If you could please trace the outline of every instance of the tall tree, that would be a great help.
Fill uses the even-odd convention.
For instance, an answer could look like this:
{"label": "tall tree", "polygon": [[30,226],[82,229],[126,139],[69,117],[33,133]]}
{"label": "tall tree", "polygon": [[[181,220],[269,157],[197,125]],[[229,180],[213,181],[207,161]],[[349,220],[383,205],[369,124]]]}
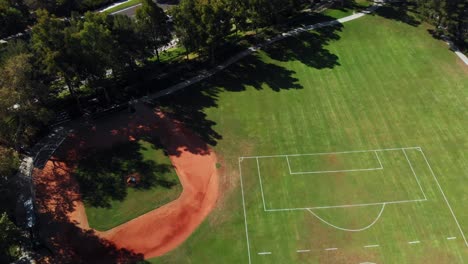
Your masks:
{"label": "tall tree", "polygon": [[152,49],[156,55],[158,61],[160,61],[159,54],[159,48],[163,47],[164,45],[168,44],[171,39],[171,34],[169,30],[168,24],[168,20],[167,16],[162,9],[156,3],[151,0],[142,0],[142,6],[137,10],[136,17],[137,24],[142,34],[147,37],[147,44],[148,48]]}
{"label": "tall tree", "polygon": [[180,41],[187,51],[187,59],[189,52],[199,50],[201,46],[201,32],[202,28],[201,24],[200,17],[196,11],[196,5],[195,1],[182,0],[179,5],[170,10],[173,17],[176,34]]}
{"label": "tall tree", "polygon": [[42,64],[45,73],[55,76],[64,80],[71,96],[77,101],[77,105],[81,110],[81,106],[79,98],[76,92],[81,82],[79,78],[79,72],[75,66],[77,57],[76,51],[80,48],[74,39],[70,37],[71,31],[65,31],[67,24],[62,20],[57,18],[45,10],[36,10],[37,22],[32,29],[32,37],[31,42],[39,63]]}
{"label": "tall tree", "polygon": [[207,52],[214,63],[216,51],[225,41],[226,37],[230,34],[232,27],[232,15],[229,11],[228,1],[222,0],[182,0],[177,8],[173,10],[174,21],[177,35],[187,50],[196,50],[201,49]]}
{"label": "tall tree", "polygon": [[[105,15],[101,13],[87,12],[83,18],[79,17],[72,18],[71,26],[65,30],[67,38],[69,38],[70,44],[74,44],[73,48],[74,60],[70,62],[70,66],[74,68],[76,73],[78,73],[81,81],[86,82],[95,87],[100,87],[99,83],[104,80],[109,69],[111,69],[113,51],[117,43],[115,43]],[[110,97],[103,85],[106,100],[110,103]]]}
{"label": "tall tree", "polygon": [[47,110],[42,106],[48,94],[46,86],[42,85],[40,81],[34,79],[33,72],[33,68],[31,64],[31,54],[21,54],[8,59],[0,71],[2,78],[0,81],[0,139],[4,145],[13,147],[18,150],[22,144],[28,144],[37,131],[40,126],[47,122],[49,115]]}
{"label": "tall tree", "polygon": [[117,76],[119,72],[124,73],[128,68],[133,72],[136,68],[136,62],[141,61],[145,58],[147,54],[142,37],[137,30],[135,21],[127,16],[123,15],[113,15],[108,17],[112,35],[115,43],[117,43],[114,48],[112,57],[113,59],[112,67],[114,76]]}
{"label": "tall tree", "polygon": [[14,34],[18,33],[24,30],[28,23],[29,19],[29,13],[27,8],[24,4],[22,0],[0,0],[0,37],[5,37]]}

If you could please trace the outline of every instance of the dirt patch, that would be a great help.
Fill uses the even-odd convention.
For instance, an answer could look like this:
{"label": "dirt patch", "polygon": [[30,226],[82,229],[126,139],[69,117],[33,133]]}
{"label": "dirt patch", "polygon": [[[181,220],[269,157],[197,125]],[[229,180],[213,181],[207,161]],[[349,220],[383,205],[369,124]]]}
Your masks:
{"label": "dirt patch", "polygon": [[[135,260],[160,256],[175,248],[185,241],[202,222],[215,206],[218,198],[219,181],[216,166],[217,158],[213,151],[199,138],[177,121],[170,119],[160,112],[139,104],[135,114],[121,113],[85,127],[81,123],[76,127],[75,132],[67,141],[61,152],[47,163],[44,169],[36,172],[36,195],[40,209],[41,235],[47,242],[50,251],[54,253],[53,262],[58,261],[57,257],[61,254],[68,255],[76,263],[90,263],[98,259],[103,263],[119,263],[134,262]],[[78,183],[70,176],[81,153],[88,148],[109,147],[116,143],[145,139],[156,137],[166,149],[183,187],[182,193],[178,199],[172,202],[106,232],[99,232],[89,228],[85,211],[80,195]],[[94,240],[94,249],[87,248],[86,243],[90,245],[89,240]]]}

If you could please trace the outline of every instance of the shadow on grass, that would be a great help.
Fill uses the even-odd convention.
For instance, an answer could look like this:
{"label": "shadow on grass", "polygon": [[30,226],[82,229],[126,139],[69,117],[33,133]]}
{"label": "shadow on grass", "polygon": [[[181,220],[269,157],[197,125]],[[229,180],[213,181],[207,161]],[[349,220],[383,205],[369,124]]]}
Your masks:
{"label": "shadow on grass", "polygon": [[[145,160],[141,152],[143,147],[136,141],[117,144],[107,149],[93,149],[87,152],[86,156],[78,161],[77,169],[73,174],[80,186],[82,198],[85,203],[94,207],[102,207],[109,208],[113,200],[122,201],[127,197],[127,188],[144,189],[149,189],[157,185],[167,188],[171,188],[178,183],[169,181],[164,178],[164,174],[170,172],[172,166],[164,164],[158,164],[151,160]],[[130,177],[138,181],[136,184],[129,185]]]}
{"label": "shadow on grass", "polygon": [[305,32],[296,37],[291,37],[279,42],[273,44],[264,50],[273,59],[284,62],[294,60],[299,61],[309,67],[319,69],[323,69],[327,68],[330,69],[340,65],[338,56],[332,53],[324,46],[330,42],[338,40],[340,37],[337,32],[341,31],[343,27],[340,23],[332,26],[325,27],[309,32]]}
{"label": "shadow on grass", "polygon": [[135,263],[144,261],[144,256],[129,250],[118,248],[110,242],[100,238],[91,230],[85,230],[77,226],[77,223],[69,221],[69,213],[74,211],[75,203],[80,201],[79,195],[76,195],[77,191],[77,186],[68,180],[64,180],[70,172],[70,168],[62,161],[58,159],[54,159],[51,163],[50,170],[45,176],[35,177],[36,195],[41,198],[36,200],[37,217],[35,231],[36,246],[35,250],[39,257],[39,263],[75,263],[79,264],[83,263]]}
{"label": "shadow on grass", "polygon": [[410,12],[413,11],[413,6],[405,3],[396,3],[392,5],[388,4],[377,9],[373,14],[374,15],[380,16],[384,18],[400,22],[413,26],[418,26],[422,23]]}
{"label": "shadow on grass", "polygon": [[283,66],[277,62],[299,61],[310,67],[318,69],[330,69],[340,65],[338,56],[330,52],[325,46],[331,42],[340,39],[338,32],[342,30],[342,25],[338,25],[323,28],[310,32],[306,32],[294,37],[290,37],[273,44],[265,48],[262,54],[255,53],[230,66],[223,71],[202,82],[177,93],[165,96],[154,101],[155,106],[159,107],[172,118],[181,122],[195,133],[209,145],[214,146],[223,138],[214,128],[217,124],[206,116],[205,110],[209,108],[217,108],[219,94],[225,92],[244,92],[248,86],[258,90],[269,89],[278,92],[294,89],[304,89],[296,77],[296,72]]}

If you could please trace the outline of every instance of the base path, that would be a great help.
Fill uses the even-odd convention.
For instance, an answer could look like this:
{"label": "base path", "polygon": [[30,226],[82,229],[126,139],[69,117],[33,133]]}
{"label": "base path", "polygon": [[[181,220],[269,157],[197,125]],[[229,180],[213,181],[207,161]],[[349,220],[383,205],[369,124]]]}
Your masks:
{"label": "base path", "polygon": [[144,254],[145,258],[160,256],[175,248],[188,238],[191,233],[196,229],[215,206],[218,195],[218,177],[216,169],[216,156],[212,151],[202,154],[195,154],[185,150],[203,144],[199,138],[193,135],[179,124],[166,118],[162,112],[156,113],[161,119],[161,131],[168,132],[161,135],[161,142],[169,149],[176,149],[181,153],[177,155],[171,155],[170,158],[176,170],[183,187],[183,192],[177,200],[122,225],[100,235],[120,247]]}
{"label": "base path", "polygon": [[[35,171],[36,202],[38,206],[39,234],[46,244],[48,249],[53,253],[46,262],[53,263],[90,263],[97,260],[101,263],[132,263],[144,259],[160,256],[177,247],[189,237],[215,207],[218,199],[219,185],[218,172],[216,168],[217,159],[215,153],[196,135],[181,123],[171,119],[161,112],[138,103],[135,114],[122,112],[95,123],[86,125],[78,124],[73,135],[66,140],[63,147],[49,160],[43,170]],[[80,196],[79,185],[71,175],[80,157],[90,148],[107,148],[116,143],[142,139],[151,141],[152,137],[161,143],[167,152],[178,175],[183,188],[181,195],[176,200],[110,230],[103,232],[91,229],[88,223],[85,208]]]}

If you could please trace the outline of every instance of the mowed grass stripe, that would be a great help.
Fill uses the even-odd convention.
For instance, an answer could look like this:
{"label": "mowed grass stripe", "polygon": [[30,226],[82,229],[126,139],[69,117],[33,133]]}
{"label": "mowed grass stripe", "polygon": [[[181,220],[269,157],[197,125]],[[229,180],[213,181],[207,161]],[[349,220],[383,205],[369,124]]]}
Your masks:
{"label": "mowed grass stripe", "polygon": [[[468,196],[462,183],[468,164],[466,150],[468,135],[466,129],[466,104],[468,81],[466,69],[460,67],[445,44],[430,38],[424,25],[417,27],[373,16],[348,23],[339,34],[340,38],[324,46],[330,53],[339,56],[339,64],[329,69],[319,69],[309,66],[303,49],[296,52],[301,56],[275,60],[267,49],[255,56],[265,63],[258,67],[273,68],[269,63],[281,67],[271,71],[256,69],[259,74],[254,75],[241,71],[237,72],[238,79],[226,78],[223,74],[200,86],[210,92],[215,91],[211,87],[232,87],[234,81],[238,87],[254,83],[263,88],[247,86],[245,91],[213,92],[217,107],[199,108],[197,100],[192,101],[193,107],[205,113],[207,119],[216,123],[214,130],[223,136],[214,147],[220,157],[229,157],[355,150],[409,146],[422,146],[462,227],[468,226],[468,214],[464,208],[468,201]],[[428,199],[426,202],[401,205],[388,205],[377,223],[371,229],[351,235],[338,231],[301,212],[264,213],[259,200],[259,190],[254,177],[245,176],[247,213],[252,246],[260,252],[267,251],[274,253],[274,259],[253,258],[253,263],[332,263],[340,261],[333,256],[364,257],[372,262],[405,263],[419,263],[436,260],[440,263],[464,263],[468,258],[468,253],[461,239],[447,240],[451,236],[461,237],[439,190],[415,150],[408,152]],[[226,191],[220,206],[183,246],[153,262],[162,263],[201,263],[208,262],[231,263],[247,263],[243,213],[238,213],[240,201],[240,188],[235,186]],[[352,211],[352,217],[344,218],[340,212],[327,212],[328,220],[338,225],[357,227],[374,219],[377,210]],[[237,163],[236,159],[225,159],[225,175],[235,183]],[[278,89],[270,81],[289,84],[289,77],[297,78],[302,89]],[[278,186],[278,194],[295,195],[287,186]],[[324,248],[339,248],[340,255],[328,255]],[[370,256],[364,245],[380,245]],[[397,176],[387,179],[397,185],[403,183]],[[297,254],[297,249],[311,249],[311,254]],[[328,187],[330,192],[347,192],[336,187]],[[316,195],[312,185],[306,194],[296,195]],[[409,246],[408,241],[424,241],[416,246]],[[171,98],[171,104],[177,104],[177,98]],[[248,64],[248,60],[242,60],[239,65]],[[419,188],[416,183],[415,191],[419,196]],[[241,67],[232,66],[231,72]],[[252,83],[245,76],[256,80]],[[319,52],[311,48],[310,53]]]}

